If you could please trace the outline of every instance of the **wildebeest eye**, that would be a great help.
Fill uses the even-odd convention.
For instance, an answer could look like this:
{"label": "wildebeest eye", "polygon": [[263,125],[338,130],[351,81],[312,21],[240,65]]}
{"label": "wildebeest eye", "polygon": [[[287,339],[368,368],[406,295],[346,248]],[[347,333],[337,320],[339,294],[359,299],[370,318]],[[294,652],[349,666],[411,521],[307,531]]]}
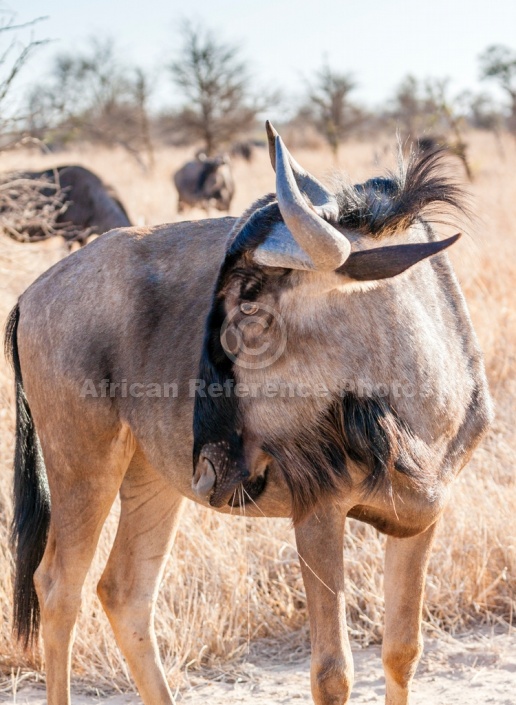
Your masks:
{"label": "wildebeest eye", "polygon": [[240,304],[240,309],[244,314],[248,315],[252,315],[257,313],[259,309],[259,305],[257,303],[251,302],[244,302]]}

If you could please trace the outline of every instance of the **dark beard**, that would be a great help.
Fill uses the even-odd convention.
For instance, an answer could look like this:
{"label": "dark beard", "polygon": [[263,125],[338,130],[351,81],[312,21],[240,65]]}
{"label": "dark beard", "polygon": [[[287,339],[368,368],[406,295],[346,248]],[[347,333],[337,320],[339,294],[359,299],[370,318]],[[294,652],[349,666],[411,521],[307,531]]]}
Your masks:
{"label": "dark beard", "polygon": [[373,493],[390,481],[393,472],[402,473],[418,481],[424,481],[424,469],[419,464],[412,447],[413,435],[386,400],[373,397],[359,397],[349,393],[334,398],[324,414],[317,418],[312,427],[303,429],[293,438],[276,438],[265,443],[262,449],[274,458],[290,490],[292,505],[292,517],[295,525],[306,518],[323,498],[350,490],[352,482],[348,467],[349,460],[363,469],[364,476],[361,485],[365,497]]}

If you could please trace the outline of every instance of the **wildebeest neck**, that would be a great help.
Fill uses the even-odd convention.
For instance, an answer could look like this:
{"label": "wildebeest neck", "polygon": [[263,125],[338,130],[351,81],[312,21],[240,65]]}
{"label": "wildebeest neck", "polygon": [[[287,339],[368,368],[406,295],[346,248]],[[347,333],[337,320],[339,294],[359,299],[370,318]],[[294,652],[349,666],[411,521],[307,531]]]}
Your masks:
{"label": "wildebeest neck", "polygon": [[300,427],[294,435],[285,438],[281,432],[265,443],[264,450],[274,458],[290,490],[292,505],[292,516],[295,523],[302,521],[328,495],[335,496],[350,489],[352,482],[349,465],[350,461],[362,470],[361,493],[366,497],[391,482],[394,472],[405,474],[416,482],[424,482],[424,471],[412,449],[412,433],[386,401],[373,396],[361,398],[349,391],[330,399],[326,411],[317,417],[310,426]]}
{"label": "wildebeest neck", "polygon": [[[193,458],[194,470],[199,463],[203,449],[207,450],[208,454],[216,448],[225,449],[225,456],[220,452],[212,460],[217,480],[209,502],[219,502],[227,495],[231,496],[232,492],[249,474],[244,461],[244,452],[242,436],[243,430],[238,401],[234,388],[234,376],[233,363],[222,346],[221,333],[227,313],[225,303],[225,291],[230,279],[239,281],[246,299],[251,301],[262,291],[263,275],[260,268],[249,263],[244,254],[251,248],[259,245],[268,234],[271,224],[281,219],[277,203],[270,203],[255,212],[236,234],[221,267],[215,289],[210,312],[207,318],[198,378],[204,383],[202,392],[197,390],[194,409],[194,439]],[[212,388],[223,389],[222,394],[215,396],[203,390]]]}

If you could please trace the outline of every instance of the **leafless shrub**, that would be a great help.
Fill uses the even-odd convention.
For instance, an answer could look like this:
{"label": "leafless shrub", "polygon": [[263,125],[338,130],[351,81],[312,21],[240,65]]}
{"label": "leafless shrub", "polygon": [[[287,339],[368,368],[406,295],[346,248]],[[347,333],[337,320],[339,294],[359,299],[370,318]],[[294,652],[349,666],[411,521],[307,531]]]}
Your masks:
{"label": "leafless shrub", "polygon": [[472,181],[473,175],[468,155],[468,146],[465,136],[465,129],[468,123],[468,101],[464,95],[450,97],[448,88],[449,79],[427,79],[419,82],[415,77],[408,75],[397,88],[385,114],[386,121],[391,123],[399,132],[403,143],[407,145],[416,144],[421,151],[428,151],[440,146],[445,148],[452,155],[456,156],[462,163],[468,179]]}
{"label": "leafless shrub", "polygon": [[393,96],[386,107],[384,118],[393,127],[399,130],[402,141],[414,141],[420,135],[428,131],[433,132],[443,130],[444,126],[440,124],[440,118],[437,108],[428,95],[423,83],[411,75],[407,75],[396,88]]}
{"label": "leafless shrub", "polygon": [[9,110],[9,100],[12,94],[12,87],[19,73],[29,59],[38,48],[47,43],[46,40],[35,40],[31,34],[30,38],[23,42],[17,38],[20,31],[32,30],[39,22],[46,18],[41,17],[21,24],[16,23],[14,14],[0,4],[0,149],[13,140],[16,141],[20,136],[18,125],[20,117],[15,110]]}
{"label": "leafless shrub", "polygon": [[357,84],[349,74],[336,72],[326,63],[316,74],[313,82],[308,84],[308,96],[306,105],[300,111],[304,119],[312,123],[328,143],[336,159],[337,159],[340,143],[349,137],[353,129],[359,125],[363,117],[363,112],[348,98]]}
{"label": "leafless shrub", "polygon": [[172,120],[172,127],[184,136],[185,142],[201,141],[206,154],[210,156],[253,127],[258,112],[264,108],[269,99],[265,97],[259,100],[251,94],[249,72],[246,63],[240,59],[238,47],[219,41],[211,31],[185,22],[183,26],[184,41],[178,59],[171,64],[170,69],[174,82],[184,96],[185,104]]}
{"label": "leafless shrub", "polygon": [[448,96],[448,79],[440,80],[427,81],[427,92],[428,98],[435,106],[437,114],[441,116],[447,125],[452,137],[443,144],[453,156],[454,154],[462,163],[467,177],[470,181],[474,178],[468,156],[468,145],[464,136],[464,129],[466,120],[460,109],[460,102],[458,98],[453,99]]}
{"label": "leafless shrub", "polygon": [[55,57],[53,67],[46,82],[33,88],[28,98],[28,128],[31,134],[56,147],[62,147],[78,140],[104,146],[122,146],[144,170],[153,163],[153,150],[150,134],[148,108],[150,90],[149,81],[142,69],[125,66],[118,58],[113,40],[109,38],[92,38],[87,49],[83,52],[59,54]]}
{"label": "leafless shrub", "polygon": [[[12,173],[0,176],[0,229],[9,236],[19,241],[34,241],[46,239],[58,233],[68,235],[67,226],[58,226],[57,219],[66,207],[65,197],[59,186],[58,179],[53,183],[25,178],[22,173]],[[24,42],[17,40],[19,31],[32,29],[42,18],[18,25],[13,14],[0,6],[0,151],[26,145],[27,140],[20,129],[18,117],[8,111],[14,83],[19,73],[32,56],[36,49],[47,42],[43,40],[36,40],[32,37]]]}
{"label": "leafless shrub", "polygon": [[61,235],[68,240],[74,239],[78,234],[71,224],[63,223],[58,223],[58,218],[67,210],[66,194],[61,190],[57,171],[54,182],[44,178],[37,179],[29,178],[21,172],[12,172],[0,178],[0,227],[7,235],[20,242],[35,242],[47,239],[56,235]]}
{"label": "leafless shrub", "polygon": [[487,48],[480,58],[481,79],[487,79],[496,80],[509,99],[510,103],[510,114],[508,120],[508,128],[516,135],[516,52],[508,47],[501,45],[494,45]]}

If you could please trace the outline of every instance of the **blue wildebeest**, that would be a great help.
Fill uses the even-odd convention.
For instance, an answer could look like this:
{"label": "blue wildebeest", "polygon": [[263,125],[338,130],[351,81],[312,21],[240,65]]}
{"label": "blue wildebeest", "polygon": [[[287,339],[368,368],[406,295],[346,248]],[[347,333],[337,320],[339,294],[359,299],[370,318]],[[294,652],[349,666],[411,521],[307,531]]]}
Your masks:
{"label": "blue wildebeest", "polygon": [[[10,316],[5,343],[15,368],[17,412],[13,535],[16,549],[15,628],[20,639],[29,644],[42,624],[49,705],[69,704],[70,651],[82,587],[103,523],[118,492],[121,498],[121,523],[97,591],[145,704],[170,704],[173,700],[160,663],[152,622],[156,593],[185,497],[220,511],[293,518],[307,596],[312,645],[312,692],[316,705],[348,703],[354,670],[345,623],[344,534],[346,516],[368,522],[386,534],[384,660],[388,705],[405,705],[421,650],[420,625],[425,574],[435,528],[445,506],[450,485],[485,432],[491,417],[491,405],[481,356],[462,294],[444,250],[457,239],[438,240],[421,213],[427,206],[457,206],[460,192],[440,173],[437,154],[416,157],[397,178],[378,178],[331,192],[296,163],[270,124],[268,128],[277,192],[259,200],[238,219],[226,218],[112,232],[54,266],[26,290]],[[155,393],[172,380],[177,380],[177,394]]]}
{"label": "blue wildebeest", "polygon": [[232,156],[241,158],[248,162],[253,161],[256,149],[264,149],[268,146],[265,141],[257,139],[246,139],[232,144],[230,152]]}
{"label": "blue wildebeest", "polygon": [[451,141],[442,135],[426,135],[419,137],[416,141],[416,148],[422,153],[442,149],[450,155],[456,156],[462,163],[467,177],[469,181],[473,181],[473,174],[468,155],[468,145],[459,137]]}
{"label": "blue wildebeest", "polygon": [[219,155],[212,157],[208,157],[200,151],[195,159],[184,164],[174,175],[174,181],[178,194],[178,213],[184,212],[185,206],[199,206],[209,212],[210,207],[221,211],[229,212],[230,207],[234,192],[234,184],[229,155]]}
{"label": "blue wildebeest", "polygon": [[[114,188],[104,182],[93,172],[81,166],[73,165],[65,165],[45,170],[18,172],[14,175],[6,175],[5,179],[11,179],[12,187],[14,197],[17,183],[22,189],[27,183],[33,182],[36,189],[47,195],[56,194],[63,207],[56,220],[56,234],[61,234],[68,243],[77,242],[83,246],[90,235],[104,233],[114,228],[131,226],[129,217]],[[46,239],[50,236],[38,227],[36,218],[36,225],[26,229],[27,241],[34,242]]]}

